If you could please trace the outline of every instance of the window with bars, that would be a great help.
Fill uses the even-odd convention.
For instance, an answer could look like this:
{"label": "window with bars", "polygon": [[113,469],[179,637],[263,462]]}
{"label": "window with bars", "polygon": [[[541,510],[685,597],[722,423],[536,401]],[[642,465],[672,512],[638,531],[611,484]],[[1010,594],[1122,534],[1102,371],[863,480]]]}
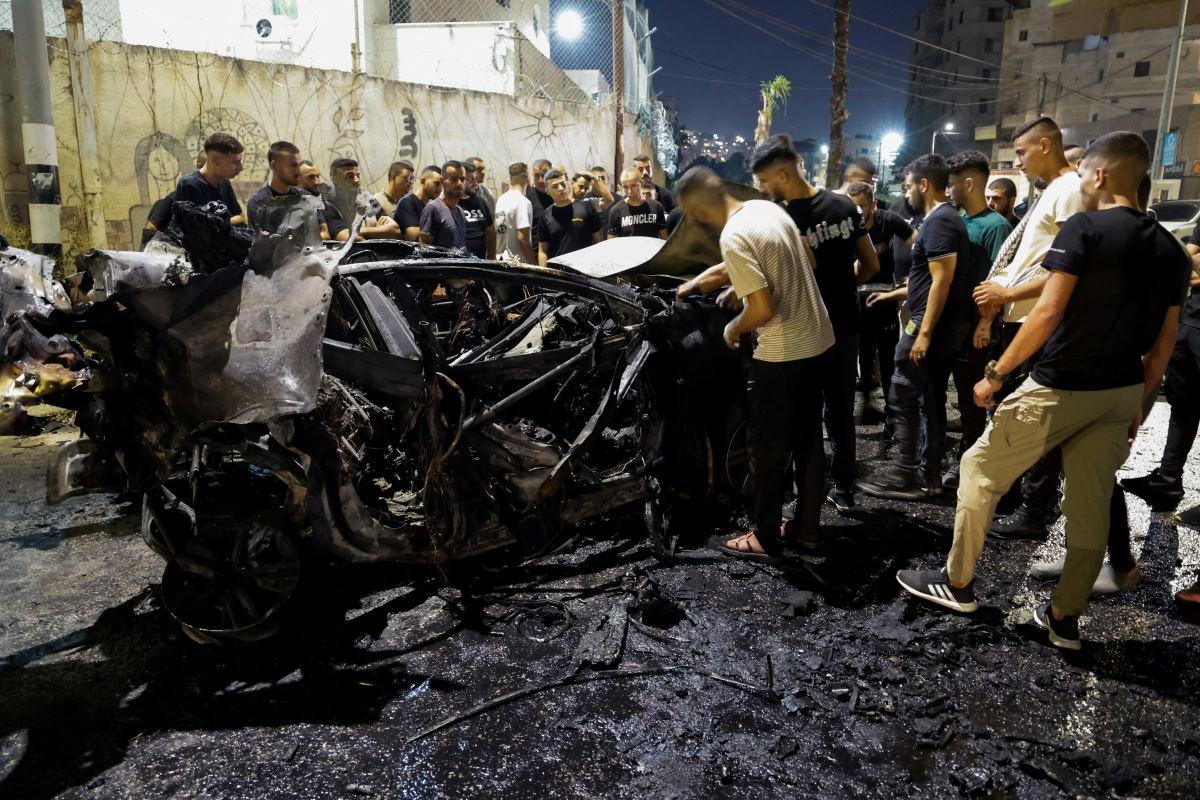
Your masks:
{"label": "window with bars", "polygon": [[388,7],[388,20],[389,24],[407,24],[412,22],[413,17],[411,0],[389,0]]}

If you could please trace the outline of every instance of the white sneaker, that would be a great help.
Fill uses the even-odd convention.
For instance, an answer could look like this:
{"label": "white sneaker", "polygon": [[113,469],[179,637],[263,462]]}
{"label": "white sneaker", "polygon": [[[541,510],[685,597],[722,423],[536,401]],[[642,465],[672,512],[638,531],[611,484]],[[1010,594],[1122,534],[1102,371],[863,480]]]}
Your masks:
{"label": "white sneaker", "polygon": [[1101,595],[1114,594],[1135,589],[1140,583],[1142,577],[1137,565],[1127,573],[1121,574],[1116,573],[1111,564],[1106,562],[1103,566],[1092,588],[1092,594]]}
{"label": "white sneaker", "polygon": [[1031,566],[1030,571],[1031,576],[1038,580],[1048,580],[1060,578],[1065,565],[1065,554],[1054,561],[1044,561],[1036,562]]}

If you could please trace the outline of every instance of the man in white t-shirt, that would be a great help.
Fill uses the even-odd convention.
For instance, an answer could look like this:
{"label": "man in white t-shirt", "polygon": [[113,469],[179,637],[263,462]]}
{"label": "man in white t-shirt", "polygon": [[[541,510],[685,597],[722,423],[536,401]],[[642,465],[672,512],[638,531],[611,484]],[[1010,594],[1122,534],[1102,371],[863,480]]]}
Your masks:
{"label": "man in white t-shirt", "polygon": [[[728,346],[736,349],[743,335],[758,333],[750,374],[749,442],[755,487],[755,530],[732,538],[719,549],[734,556],[770,561],[782,556],[781,515],[789,459],[798,465],[807,463],[820,439],[822,355],[835,343],[833,329],[813,275],[814,256],[786,211],[766,200],[739,201],[727,194],[719,177],[709,169],[700,166],[689,170],[676,185],[677,200],[687,216],[720,233],[722,263],[679,289],[683,293],[714,290],[729,281],[744,307],[728,324],[723,335]],[[798,545],[816,545],[816,530],[800,530]],[[808,498],[798,498],[797,519],[809,518]]]}
{"label": "man in white t-shirt", "polygon": [[[1049,276],[1042,263],[1061,227],[1069,218],[1084,210],[1079,177],[1066,159],[1061,131],[1053,119],[1042,117],[1016,129],[1014,136],[1016,163],[1030,181],[1043,186],[1043,191],[1004,243],[987,279],[974,290],[974,298],[979,308],[981,320],[975,334],[977,344],[988,336],[996,316],[1003,311],[998,353],[1015,339],[1017,332],[1037,303]],[[1044,539],[1054,518],[1059,482],[1062,471],[1061,452],[1056,449],[1051,451],[1027,473],[1021,487],[1022,505],[1016,511],[991,525],[992,534],[1006,538]],[[996,398],[1001,400],[1023,382],[1037,362],[1031,359],[1022,370],[1012,375]]]}
{"label": "man in white t-shirt", "polygon": [[496,200],[494,221],[496,232],[498,257],[503,260],[515,258],[526,264],[535,264],[530,236],[533,216],[531,201],[525,196],[529,180],[529,171],[525,162],[516,162],[509,166],[509,178],[510,188]]}

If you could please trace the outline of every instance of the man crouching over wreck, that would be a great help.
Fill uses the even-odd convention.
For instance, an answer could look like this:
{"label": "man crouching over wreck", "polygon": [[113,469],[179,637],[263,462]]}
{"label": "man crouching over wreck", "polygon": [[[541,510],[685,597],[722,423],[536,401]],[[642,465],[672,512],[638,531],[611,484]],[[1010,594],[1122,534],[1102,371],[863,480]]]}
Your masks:
{"label": "man crouching over wreck", "polygon": [[[742,335],[758,333],[749,378],[750,413],[749,444],[755,487],[755,530],[729,539],[720,549],[735,556],[770,561],[782,556],[781,515],[788,461],[803,466],[819,440],[821,403],[821,357],[834,343],[833,329],[815,283],[811,257],[794,223],[783,209],[765,200],[738,201],[726,193],[719,177],[706,167],[690,169],[675,186],[684,214],[719,233],[722,263],[679,288],[681,296],[697,291],[712,291],[730,282],[744,309],[725,327],[724,338],[729,348],[737,348]],[[796,519],[805,519],[804,509],[797,507]]]}

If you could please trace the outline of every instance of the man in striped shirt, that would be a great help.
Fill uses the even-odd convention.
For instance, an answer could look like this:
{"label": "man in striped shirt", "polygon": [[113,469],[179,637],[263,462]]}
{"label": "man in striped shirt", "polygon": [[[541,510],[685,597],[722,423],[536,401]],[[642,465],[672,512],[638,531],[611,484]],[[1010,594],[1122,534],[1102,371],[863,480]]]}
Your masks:
{"label": "man in striped shirt", "polygon": [[[723,263],[680,288],[681,294],[713,290],[730,282],[744,307],[725,328],[725,342],[735,349],[744,335],[757,333],[749,385],[751,401],[749,440],[755,487],[755,530],[728,540],[721,549],[740,558],[775,559],[783,553],[780,532],[784,489],[789,460],[803,466],[815,450],[820,433],[822,355],[834,344],[833,329],[813,276],[814,257],[788,214],[772,202],[762,200],[738,201],[726,193],[718,176],[706,167],[690,169],[676,185],[677,198],[686,215],[719,233]],[[814,504],[809,496],[798,498],[796,519],[809,519],[821,502],[819,489]],[[815,525],[801,526],[799,545],[815,545]]]}

